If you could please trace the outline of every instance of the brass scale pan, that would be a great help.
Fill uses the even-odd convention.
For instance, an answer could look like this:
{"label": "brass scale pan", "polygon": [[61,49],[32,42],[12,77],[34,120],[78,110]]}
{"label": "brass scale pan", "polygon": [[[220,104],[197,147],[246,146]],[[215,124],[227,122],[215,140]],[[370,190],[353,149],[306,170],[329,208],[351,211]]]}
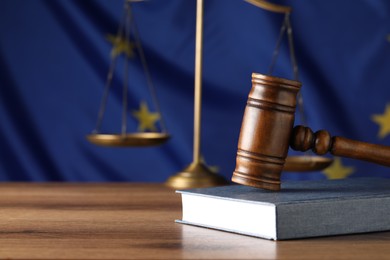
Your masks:
{"label": "brass scale pan", "polygon": [[[124,108],[122,116],[122,133],[99,133],[98,129],[99,129],[102,121],[108,96],[108,92],[110,87],[115,65],[116,56],[112,61],[107,79],[106,85],[99,113],[97,126],[93,133],[86,136],[87,140],[96,145],[105,146],[123,147],[136,146],[150,146],[162,144],[170,138],[170,135],[165,132],[165,128],[162,117],[160,123],[163,130],[162,132],[136,132],[130,133],[126,132],[126,111],[127,103],[126,92],[128,75],[127,74],[127,59],[125,64],[126,70],[125,74],[124,97]],[[136,44],[149,88],[156,107],[161,115],[157,98],[143,50],[137,28],[133,22]],[[129,0],[125,2],[124,18],[121,25],[120,25],[117,37],[120,38],[124,37],[129,38],[131,23],[133,19],[130,6],[130,2],[137,2],[140,0]]]}
{"label": "brass scale pan", "polygon": [[153,132],[141,132],[139,133],[113,134],[93,134],[87,135],[87,140],[94,144],[102,146],[127,147],[130,146],[150,146],[162,144],[170,138],[170,135],[165,133]]}

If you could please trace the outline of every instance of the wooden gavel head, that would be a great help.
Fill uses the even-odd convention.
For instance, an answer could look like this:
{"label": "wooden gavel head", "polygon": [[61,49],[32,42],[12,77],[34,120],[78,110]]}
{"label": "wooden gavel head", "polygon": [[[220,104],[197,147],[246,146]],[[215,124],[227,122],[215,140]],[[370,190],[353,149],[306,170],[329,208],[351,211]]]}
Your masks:
{"label": "wooden gavel head", "polygon": [[301,83],[297,81],[290,80],[254,73],[252,75],[252,88],[249,95],[243,118],[239,140],[236,161],[236,167],[232,177],[232,181],[240,184],[272,190],[280,190],[280,177],[288,151],[290,138],[294,122],[294,118],[297,96]]}

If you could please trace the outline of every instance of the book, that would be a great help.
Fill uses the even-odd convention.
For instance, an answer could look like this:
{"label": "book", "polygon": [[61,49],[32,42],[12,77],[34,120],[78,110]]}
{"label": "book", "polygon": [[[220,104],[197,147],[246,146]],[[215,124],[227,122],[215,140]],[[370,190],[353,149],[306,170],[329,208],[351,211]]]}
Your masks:
{"label": "book", "polygon": [[355,178],[351,179],[310,181],[283,181],[281,191],[271,191],[240,185],[236,185],[176,191],[182,196],[182,220],[176,220],[180,223],[204,227],[273,240],[279,240],[369,232],[390,230],[390,179],[374,178]]}

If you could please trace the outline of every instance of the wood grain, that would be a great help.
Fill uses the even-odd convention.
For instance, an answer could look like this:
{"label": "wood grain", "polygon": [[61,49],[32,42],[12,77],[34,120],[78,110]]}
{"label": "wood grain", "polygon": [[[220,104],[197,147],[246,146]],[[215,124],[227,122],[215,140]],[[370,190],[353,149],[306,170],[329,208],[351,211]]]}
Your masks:
{"label": "wood grain", "polygon": [[235,169],[233,173],[232,181],[240,184],[272,190],[280,190],[280,177],[288,151],[290,138],[294,121],[297,95],[301,85],[301,82],[256,73],[252,73],[252,87],[249,94],[242,121],[238,144]]}
{"label": "wood grain", "polygon": [[386,166],[390,166],[390,146],[387,146],[369,143],[353,140],[346,138],[337,136],[331,137],[330,133],[325,130],[321,130],[314,133],[310,128],[298,125],[294,127],[291,138],[291,142],[290,144],[293,149],[304,152],[310,149],[317,154],[322,155],[328,152],[336,156],[351,158],[370,162]]}
{"label": "wood grain", "polygon": [[369,234],[276,242],[218,231],[173,223],[175,219],[181,218],[181,210],[180,195],[160,184],[131,184],[127,183],[117,184],[107,183],[93,184],[47,183],[1,183],[0,188],[0,259],[320,259],[388,259],[390,255],[390,232],[373,233]]}

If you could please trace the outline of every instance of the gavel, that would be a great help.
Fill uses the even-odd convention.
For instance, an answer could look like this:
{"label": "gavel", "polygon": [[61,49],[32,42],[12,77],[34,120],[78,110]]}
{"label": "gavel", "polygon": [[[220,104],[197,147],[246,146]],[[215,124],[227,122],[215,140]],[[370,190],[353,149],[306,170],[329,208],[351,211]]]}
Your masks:
{"label": "gavel", "polygon": [[390,167],[390,147],[362,142],[336,136],[332,137],[327,131],[321,130],[314,133],[310,128],[303,126],[297,126],[293,128],[297,96],[301,86],[301,82],[261,74],[252,73],[252,86],[248,99],[243,117],[239,139],[236,160],[236,167],[233,173],[232,181],[244,185],[276,191],[280,190],[281,183],[280,178],[290,145],[292,149],[304,152],[310,149],[319,156],[329,152],[334,155],[368,161]]}

